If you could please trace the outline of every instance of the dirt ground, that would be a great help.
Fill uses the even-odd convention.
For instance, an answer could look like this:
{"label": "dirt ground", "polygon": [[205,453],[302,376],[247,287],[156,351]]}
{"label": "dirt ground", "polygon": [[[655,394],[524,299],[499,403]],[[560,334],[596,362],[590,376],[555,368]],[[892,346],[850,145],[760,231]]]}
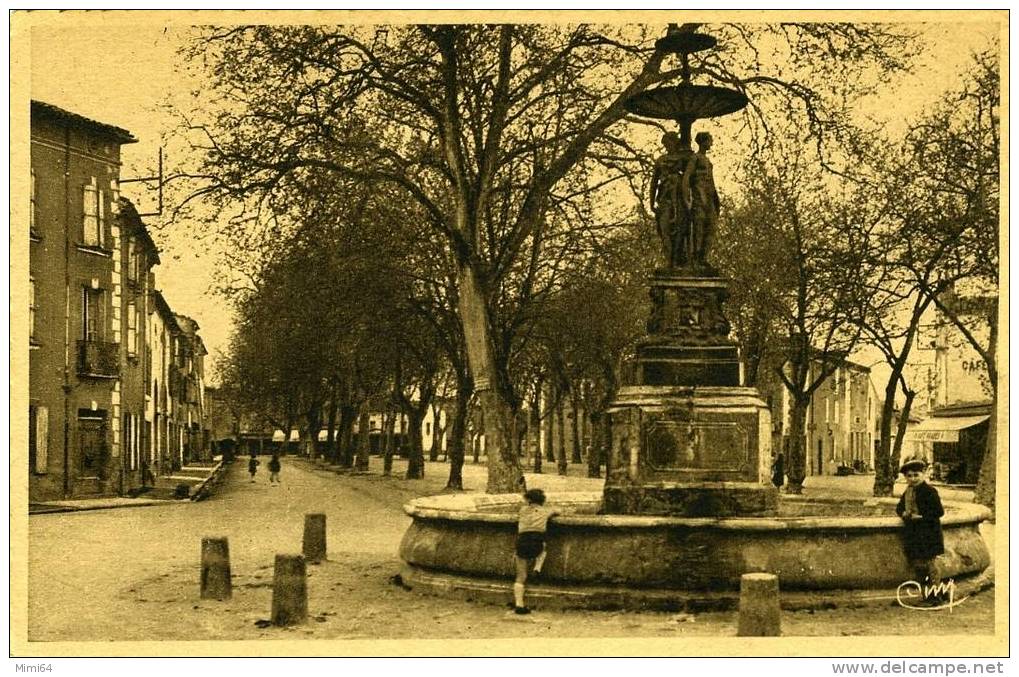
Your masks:
{"label": "dirt ground", "polygon": [[[29,640],[110,640],[379,639],[571,637],[725,637],[735,635],[735,612],[689,614],[537,610],[529,616],[515,616],[507,608],[424,596],[393,584],[390,579],[399,571],[398,544],[409,522],[401,506],[412,497],[442,492],[447,466],[431,463],[425,480],[406,481],[401,476],[383,477],[375,467],[366,475],[336,475],[302,460],[284,459],[282,487],[269,486],[263,473],[250,483],[243,464],[234,464],[219,491],[208,501],[135,508],[32,516],[29,523]],[[784,636],[910,635],[977,635],[993,633],[994,590],[975,595],[950,611],[922,612],[896,606],[783,612],[782,629]],[[274,554],[300,552],[304,513],[326,512],[329,561],[308,567],[309,623],[291,628],[259,627],[270,616]],[[204,535],[229,537],[234,597],[222,602],[199,599],[200,540]],[[555,489],[597,489],[602,483],[579,476],[583,467],[570,477],[528,475],[529,485]],[[822,484],[807,489],[821,493],[859,493],[866,483],[862,478],[851,478],[833,491]],[[468,464],[464,477],[469,490],[484,490],[484,468]]]}

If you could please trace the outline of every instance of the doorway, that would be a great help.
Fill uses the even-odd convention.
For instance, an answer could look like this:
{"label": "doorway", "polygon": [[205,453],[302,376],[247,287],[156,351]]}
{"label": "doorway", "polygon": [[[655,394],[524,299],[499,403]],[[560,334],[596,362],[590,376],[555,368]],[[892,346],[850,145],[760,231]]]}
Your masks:
{"label": "doorway", "polygon": [[105,479],[107,467],[106,418],[104,411],[79,410],[78,421],[78,434],[79,446],[78,469],[80,478]]}

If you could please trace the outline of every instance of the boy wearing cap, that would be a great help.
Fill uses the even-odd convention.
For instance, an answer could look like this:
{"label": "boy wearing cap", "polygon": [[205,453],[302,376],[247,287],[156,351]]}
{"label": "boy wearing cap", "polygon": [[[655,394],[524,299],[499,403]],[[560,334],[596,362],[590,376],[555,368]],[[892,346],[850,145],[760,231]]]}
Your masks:
{"label": "boy wearing cap", "polygon": [[896,507],[896,512],[904,522],[903,537],[904,551],[918,583],[925,587],[939,585],[940,579],[936,564],[937,556],[944,553],[944,543],[940,519],[945,513],[937,490],[926,482],[925,472],[928,465],[923,458],[913,457],[906,460],[899,471],[906,477],[907,486]]}

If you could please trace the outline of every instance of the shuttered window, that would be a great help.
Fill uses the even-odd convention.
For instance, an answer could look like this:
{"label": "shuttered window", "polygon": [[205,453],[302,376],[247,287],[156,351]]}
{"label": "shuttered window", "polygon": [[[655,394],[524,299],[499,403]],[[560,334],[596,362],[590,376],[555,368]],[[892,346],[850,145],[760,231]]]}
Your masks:
{"label": "shuttered window", "polygon": [[30,235],[35,236],[37,235],[36,228],[36,175],[33,168],[31,171],[31,187],[30,210]]}
{"label": "shuttered window", "polygon": [[29,463],[30,471],[36,474],[45,474],[48,470],[48,409],[44,406],[29,406]]}
{"label": "shuttered window", "polygon": [[34,342],[36,334],[36,283],[34,278],[30,278],[29,321],[29,337],[32,342]]}
{"label": "shuttered window", "polygon": [[128,324],[127,337],[127,350],[130,355],[136,355],[137,351],[137,328],[138,320],[136,303],[130,302],[127,307],[127,320]]}
{"label": "shuttered window", "polygon": [[91,184],[83,187],[83,243],[88,246],[100,247],[104,246],[104,233],[105,217],[103,191],[99,190],[95,184],[95,178]]}

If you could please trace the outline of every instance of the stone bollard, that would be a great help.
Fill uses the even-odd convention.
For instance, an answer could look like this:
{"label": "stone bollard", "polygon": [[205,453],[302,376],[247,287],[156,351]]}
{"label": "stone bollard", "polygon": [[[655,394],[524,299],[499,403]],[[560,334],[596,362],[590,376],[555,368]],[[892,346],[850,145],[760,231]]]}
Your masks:
{"label": "stone bollard", "polygon": [[303,554],[306,561],[310,563],[316,564],[327,559],[326,544],[326,514],[306,514],[305,519],[303,539]]}
{"label": "stone bollard", "polygon": [[228,539],[224,538],[203,538],[201,546],[201,598],[221,600],[230,599],[232,595],[232,589]]}
{"label": "stone bollard", "polygon": [[283,626],[305,623],[307,617],[307,598],[306,567],[304,557],[300,555],[289,555],[277,554],[275,558],[271,619],[272,625]]}
{"label": "stone bollard", "polygon": [[738,636],[780,636],[780,607],[778,578],[775,574],[761,573],[742,574],[739,605]]}

